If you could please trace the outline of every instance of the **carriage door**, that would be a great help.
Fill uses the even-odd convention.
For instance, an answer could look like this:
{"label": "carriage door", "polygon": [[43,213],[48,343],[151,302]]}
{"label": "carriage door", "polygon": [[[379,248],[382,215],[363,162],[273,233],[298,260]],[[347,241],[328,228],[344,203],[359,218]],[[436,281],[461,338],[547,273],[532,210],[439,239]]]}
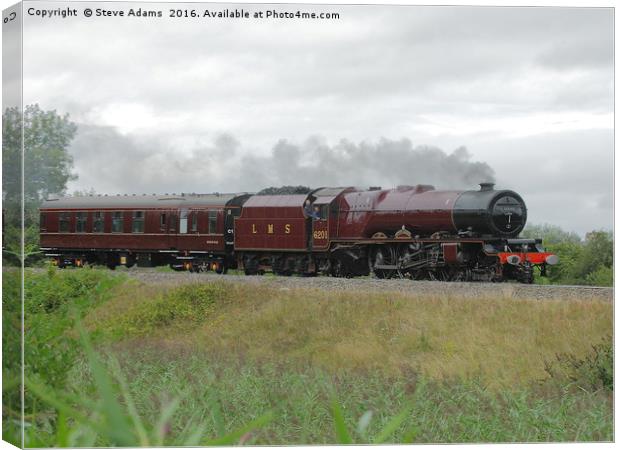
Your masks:
{"label": "carriage door", "polygon": [[188,210],[186,209],[181,209],[180,214],[179,229],[179,233],[182,234],[187,234],[188,228]]}
{"label": "carriage door", "polygon": [[328,226],[329,208],[329,204],[316,205],[319,206],[319,217],[313,219],[312,226],[312,248],[315,250],[320,250],[324,249],[328,246],[329,238]]}
{"label": "carriage door", "polygon": [[187,241],[184,237],[188,231],[188,219],[189,213],[187,209],[181,209],[179,216],[179,232],[177,242],[177,247],[180,251],[187,248]]}
{"label": "carriage door", "polygon": [[172,249],[178,247],[177,239],[178,237],[177,233],[179,222],[178,216],[176,212],[178,210],[170,210],[168,217],[168,237],[169,247]]}
{"label": "carriage door", "polygon": [[159,215],[159,226],[160,242],[158,248],[165,249],[169,249],[175,247],[175,240],[171,234],[171,224],[171,217],[173,213],[171,210],[160,210]]}

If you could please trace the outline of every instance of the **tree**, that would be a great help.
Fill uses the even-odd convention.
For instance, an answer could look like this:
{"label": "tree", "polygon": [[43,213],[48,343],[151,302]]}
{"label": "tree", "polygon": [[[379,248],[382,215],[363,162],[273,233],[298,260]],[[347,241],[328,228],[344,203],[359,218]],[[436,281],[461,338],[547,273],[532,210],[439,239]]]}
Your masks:
{"label": "tree", "polygon": [[257,193],[257,195],[288,195],[305,194],[310,193],[312,189],[306,186],[295,186],[285,185],[287,186],[275,187],[269,187],[262,190]]}
{"label": "tree", "polygon": [[70,172],[73,165],[72,157],[68,152],[68,147],[77,130],[77,126],[69,120],[69,115],[60,116],[56,111],[42,111],[38,104],[26,106],[22,115],[17,108],[7,108],[3,115],[3,198],[13,202],[21,197],[21,136],[23,122],[24,164],[24,197],[26,204],[33,203],[37,204],[51,193],[63,195],[68,181],[78,178]]}
{"label": "tree", "polygon": [[608,231],[594,231],[587,233],[584,241],[575,233],[566,231],[555,225],[543,224],[545,225],[528,225],[521,237],[536,238],[541,238],[547,250],[557,255],[560,261],[558,265],[548,267],[547,274],[551,283],[558,284],[566,284],[608,286],[613,285],[613,234]]}
{"label": "tree", "polygon": [[[42,111],[38,104],[26,106],[22,115],[18,108],[7,108],[3,114],[3,169],[3,219],[4,223],[3,256],[10,256],[8,262],[20,261],[22,252],[21,245],[22,225],[24,237],[26,257],[38,253],[38,224],[39,218],[38,209],[42,201],[50,194],[64,194],[68,181],[78,178],[71,172],[73,164],[72,158],[68,151],[68,147],[77,130],[77,126],[69,120],[69,115],[60,116],[56,111]],[[22,204],[22,129],[23,131],[23,164],[24,196]],[[24,223],[20,220],[23,207]]]}
{"label": "tree", "polygon": [[[593,231],[586,234],[585,244],[582,256],[575,267],[576,277],[587,280],[588,276],[600,271],[603,268],[613,268],[613,240],[611,232],[603,231]],[[591,277],[591,280],[604,279],[607,273],[603,271],[599,275]]]}
{"label": "tree", "polygon": [[94,188],[91,187],[90,189],[86,190],[87,189],[81,190],[74,190],[72,194],[71,193],[72,197],[86,197],[98,195]]}
{"label": "tree", "polygon": [[581,239],[578,234],[572,232],[568,232],[556,225],[547,224],[537,225],[528,224],[521,234],[522,237],[527,238],[542,238],[545,245],[551,245],[570,242],[571,243],[581,243]]}

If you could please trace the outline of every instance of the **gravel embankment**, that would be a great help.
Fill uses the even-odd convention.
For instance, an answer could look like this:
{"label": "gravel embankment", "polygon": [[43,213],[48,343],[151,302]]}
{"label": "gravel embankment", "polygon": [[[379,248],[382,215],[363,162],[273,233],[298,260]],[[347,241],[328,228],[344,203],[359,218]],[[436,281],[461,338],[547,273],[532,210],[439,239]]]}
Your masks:
{"label": "gravel embankment", "polygon": [[284,277],[264,276],[218,275],[209,273],[167,272],[141,268],[121,272],[146,284],[182,284],[198,282],[221,281],[236,283],[258,284],[277,288],[288,289],[302,288],[313,289],[397,292],[409,294],[452,296],[472,298],[495,296],[510,298],[520,298],[540,300],[559,299],[596,300],[613,301],[613,288],[577,286],[553,286],[527,285],[511,283],[478,283],[415,281],[399,279],[383,280],[371,278],[361,278],[349,279],[325,277]]}

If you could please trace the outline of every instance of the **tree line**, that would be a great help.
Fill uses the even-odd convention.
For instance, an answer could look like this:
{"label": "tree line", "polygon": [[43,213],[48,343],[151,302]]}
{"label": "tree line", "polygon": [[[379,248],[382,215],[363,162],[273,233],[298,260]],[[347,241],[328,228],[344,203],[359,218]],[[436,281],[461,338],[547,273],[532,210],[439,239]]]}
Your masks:
{"label": "tree line", "polygon": [[566,231],[558,226],[547,224],[541,225],[528,225],[522,233],[522,237],[531,238],[542,238],[546,250],[554,253],[560,258],[560,263],[555,266],[549,266],[547,272],[549,283],[556,284],[607,286],[613,286],[613,235],[611,231],[599,230],[592,231],[586,234],[584,239],[575,233]]}

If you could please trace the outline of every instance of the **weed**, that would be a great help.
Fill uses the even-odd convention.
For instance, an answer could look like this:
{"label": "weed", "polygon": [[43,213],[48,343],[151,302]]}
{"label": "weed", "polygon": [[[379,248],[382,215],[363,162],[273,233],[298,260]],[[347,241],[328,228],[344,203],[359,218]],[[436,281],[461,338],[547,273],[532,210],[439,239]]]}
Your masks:
{"label": "weed", "polygon": [[590,352],[583,357],[578,357],[571,353],[565,353],[557,354],[554,362],[545,362],[545,370],[551,379],[558,382],[563,385],[570,383],[581,389],[593,392],[601,389],[613,391],[613,349],[611,335],[607,335],[599,344],[592,345]]}

